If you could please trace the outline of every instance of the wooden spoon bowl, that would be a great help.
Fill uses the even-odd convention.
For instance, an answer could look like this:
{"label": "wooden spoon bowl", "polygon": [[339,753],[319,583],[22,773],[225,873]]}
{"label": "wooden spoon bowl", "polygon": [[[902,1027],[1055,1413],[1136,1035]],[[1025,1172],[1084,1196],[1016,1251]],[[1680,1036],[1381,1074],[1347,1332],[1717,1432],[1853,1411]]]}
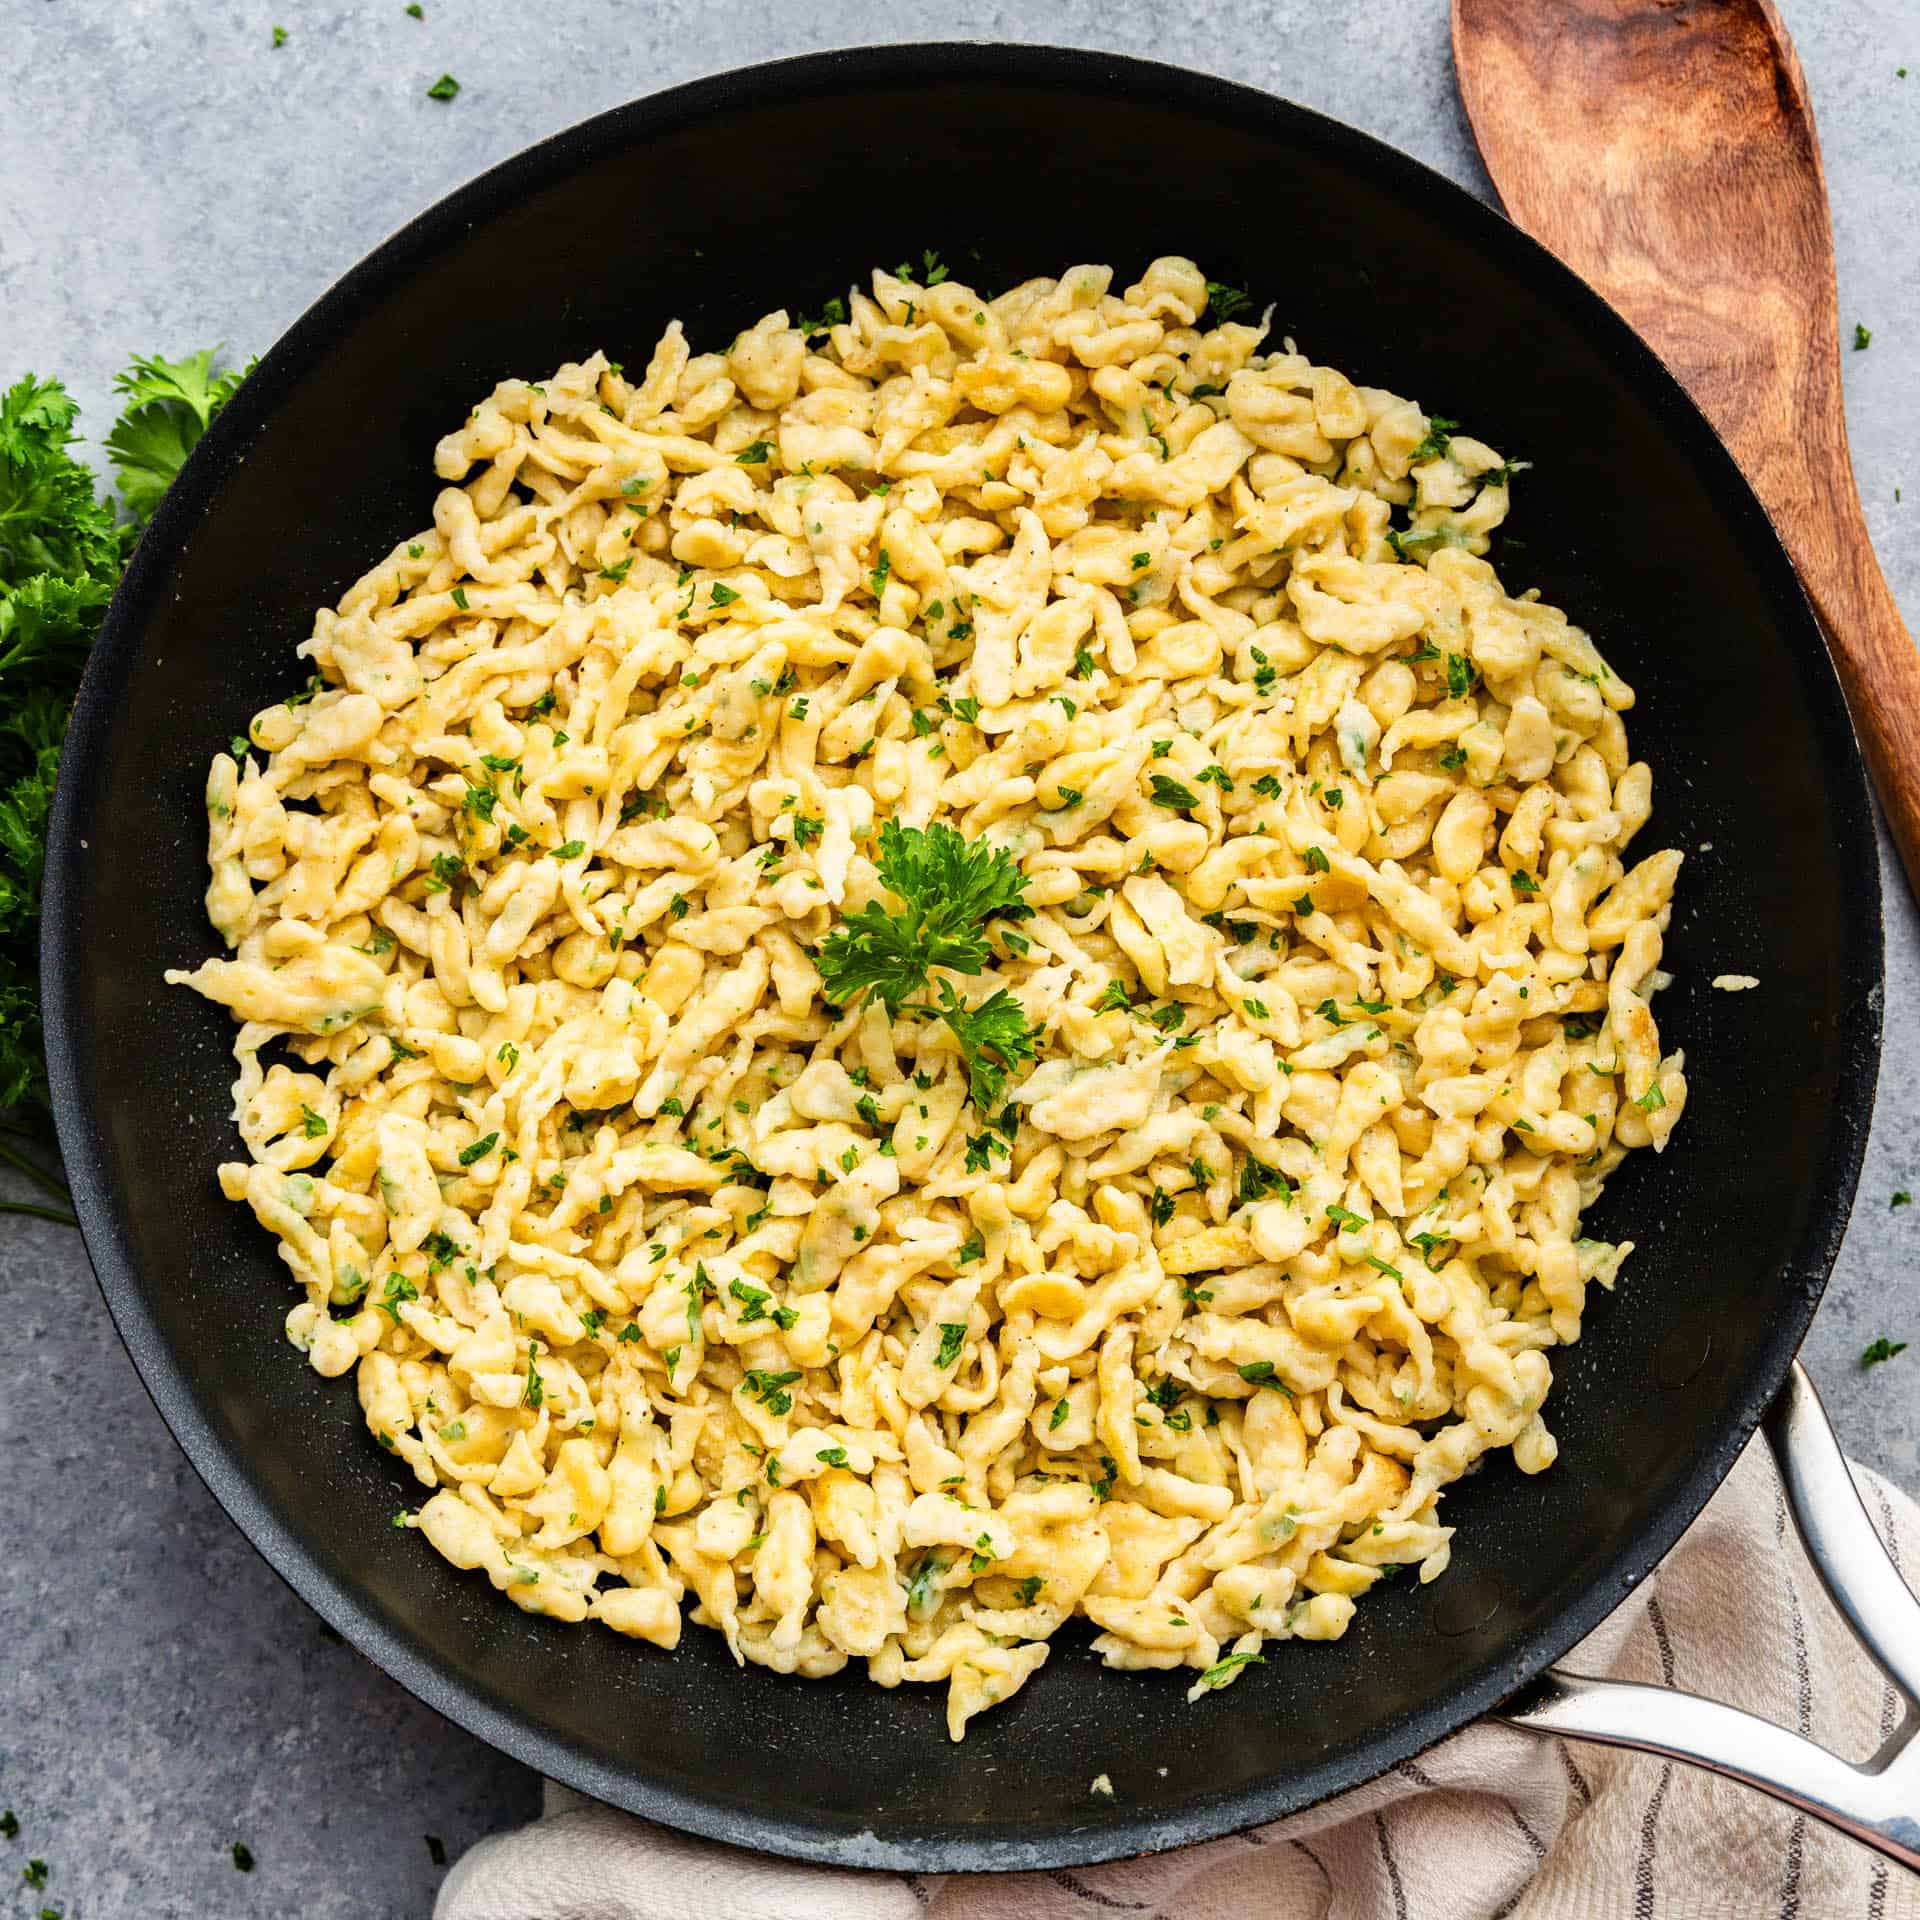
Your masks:
{"label": "wooden spoon bowl", "polygon": [[1786,31],[1769,0],[1452,0],[1452,33],[1460,89],[1481,155],[1511,214],[1608,299],[1656,349],[1716,426],[1772,517],[1824,627],[1910,883],[1920,893],[1920,659],[1869,542],[1850,459],[1842,397],[1834,258],[1824,173],[1806,82]]}

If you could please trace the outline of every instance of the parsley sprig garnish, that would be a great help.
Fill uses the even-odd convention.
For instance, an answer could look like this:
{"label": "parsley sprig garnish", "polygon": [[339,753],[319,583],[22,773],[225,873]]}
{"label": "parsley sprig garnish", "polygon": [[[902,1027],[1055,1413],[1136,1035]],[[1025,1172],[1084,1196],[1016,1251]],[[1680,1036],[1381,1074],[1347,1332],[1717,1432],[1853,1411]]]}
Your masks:
{"label": "parsley sprig garnish", "polygon": [[996,1104],[1010,1070],[1035,1056],[1038,1037],[1014,997],[1003,988],[973,1007],[944,978],[937,983],[937,1005],[909,1005],[910,997],[931,987],[934,970],[979,976],[989,957],[988,922],[1031,918],[1032,909],[1023,902],[1026,878],[1004,849],[966,838],[938,822],[924,830],[888,821],[881,829],[877,865],[882,885],[903,904],[897,912],[870,901],[829,933],[815,958],[825,989],[833,1003],[850,1007],[870,993],[895,1017],[909,1011],[943,1020],[953,1033],[969,1069],[971,1098],[983,1110]]}
{"label": "parsley sprig garnish", "polygon": [[985,933],[989,918],[1029,919],[1033,910],[1022,902],[1027,879],[1004,849],[969,840],[938,822],[923,831],[888,821],[881,829],[877,865],[882,884],[903,903],[903,911],[893,912],[870,901],[827,935],[816,959],[824,985],[835,1004],[849,1004],[869,990],[897,1015],[910,995],[924,988],[935,967],[977,976],[989,954]]}
{"label": "parsley sprig garnish", "polygon": [[937,983],[941,1002],[937,1010],[957,1040],[968,1067],[971,1099],[984,1112],[999,1104],[1008,1071],[1035,1058],[1039,1029],[1029,1026],[1019,1002],[1003,987],[977,1006],[968,1007],[945,979]]}

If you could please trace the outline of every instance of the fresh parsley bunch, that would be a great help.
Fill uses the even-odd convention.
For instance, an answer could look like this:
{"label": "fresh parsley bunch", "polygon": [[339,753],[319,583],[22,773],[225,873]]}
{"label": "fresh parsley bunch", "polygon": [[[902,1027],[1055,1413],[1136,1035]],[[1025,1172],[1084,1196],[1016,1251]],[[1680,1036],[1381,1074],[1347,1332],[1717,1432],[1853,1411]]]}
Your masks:
{"label": "fresh parsley bunch", "polygon": [[[94,474],[71,455],[77,406],[60,382],[26,375],[0,395],[0,1109],[6,1134],[31,1143],[50,1145],[50,1113],[38,996],[37,943],[46,834],[65,731],[86,658],[133,546],[180,466],[245,375],[213,372],[213,350],[173,363],[157,358],[136,359],[114,383],[124,405],[105,444],[117,474],[124,517],[96,495]],[[51,1174],[2,1143],[0,1157],[64,1200],[66,1190]],[[68,1214],[3,1202],[0,1210],[32,1212],[66,1221]]]}
{"label": "fresh parsley bunch", "polygon": [[828,934],[815,958],[827,994],[835,1004],[850,1005],[869,992],[895,1017],[906,1011],[943,1020],[954,1034],[969,1070],[971,1098],[983,1111],[998,1103],[1008,1071],[1035,1057],[1038,1035],[1011,994],[1002,988],[977,1006],[970,1006],[946,978],[937,982],[938,1005],[909,1005],[909,997],[929,987],[933,969],[978,976],[990,955],[986,931],[991,920],[1016,921],[1032,917],[1022,898],[1027,880],[1007,851],[982,841],[972,842],[939,822],[923,830],[888,821],[881,828],[877,864],[880,881],[903,905],[897,913],[871,901]]}

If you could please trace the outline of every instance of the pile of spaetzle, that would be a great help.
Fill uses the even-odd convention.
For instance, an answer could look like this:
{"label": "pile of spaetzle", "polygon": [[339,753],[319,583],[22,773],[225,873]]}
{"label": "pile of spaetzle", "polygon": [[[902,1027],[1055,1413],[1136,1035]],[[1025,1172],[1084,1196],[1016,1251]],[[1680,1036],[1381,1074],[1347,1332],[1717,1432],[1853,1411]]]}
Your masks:
{"label": "pile of spaetzle", "polygon": [[1627,1149],[1665,1144],[1686,1094],[1650,1011],[1679,853],[1625,862],[1652,802],[1621,723],[1633,694],[1561,611],[1505,590],[1485,556],[1517,470],[1484,443],[1265,339],[1188,260],[1161,258],[1124,292],[1092,265],[986,298],[928,265],[886,274],[804,326],[777,312],[705,355],[670,326],[639,380],[602,356],[500,387],[437,449],[434,524],[387,555],[313,626],[309,692],[263,712],[211,769],[209,914],[231,954],[175,974],[238,1018],[236,1115],[249,1158],[220,1168],[303,1288],[286,1329],[323,1375],[355,1371],[368,1427],[432,1491],[404,1522],[531,1611],[676,1646],[686,1605],[743,1660],[814,1677],[863,1659],[878,1683],[947,1681],[949,1731],[1020,1689],[1076,1614],[1112,1667],[1191,1669],[1197,1699],[1285,1640],[1336,1638],[1375,1582],[1447,1566],[1441,1493],[1494,1449],[1548,1467],[1549,1350],[1577,1339],[1588,1283],[1611,1284],[1629,1247],[1580,1237],[1581,1216]]}

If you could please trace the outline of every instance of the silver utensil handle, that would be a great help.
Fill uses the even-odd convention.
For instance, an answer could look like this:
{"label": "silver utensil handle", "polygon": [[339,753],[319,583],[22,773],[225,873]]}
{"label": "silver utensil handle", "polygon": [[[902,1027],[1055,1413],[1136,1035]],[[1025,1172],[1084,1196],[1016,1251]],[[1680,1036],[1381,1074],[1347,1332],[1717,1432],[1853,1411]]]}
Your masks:
{"label": "silver utensil handle", "polygon": [[1675,1688],[1581,1677],[1553,1668],[1506,1703],[1497,1717],[1526,1730],[1648,1752],[1703,1767],[1791,1805],[1920,1873],[1920,1667],[1920,1609],[1872,1528],[1839,1445],[1805,1369],[1796,1363],[1763,1428],[1783,1481],[1789,1511],[1811,1562],[1856,1639],[1903,1696],[1907,1708],[1901,1723],[1870,1760],[1857,1765],[1750,1713]]}

